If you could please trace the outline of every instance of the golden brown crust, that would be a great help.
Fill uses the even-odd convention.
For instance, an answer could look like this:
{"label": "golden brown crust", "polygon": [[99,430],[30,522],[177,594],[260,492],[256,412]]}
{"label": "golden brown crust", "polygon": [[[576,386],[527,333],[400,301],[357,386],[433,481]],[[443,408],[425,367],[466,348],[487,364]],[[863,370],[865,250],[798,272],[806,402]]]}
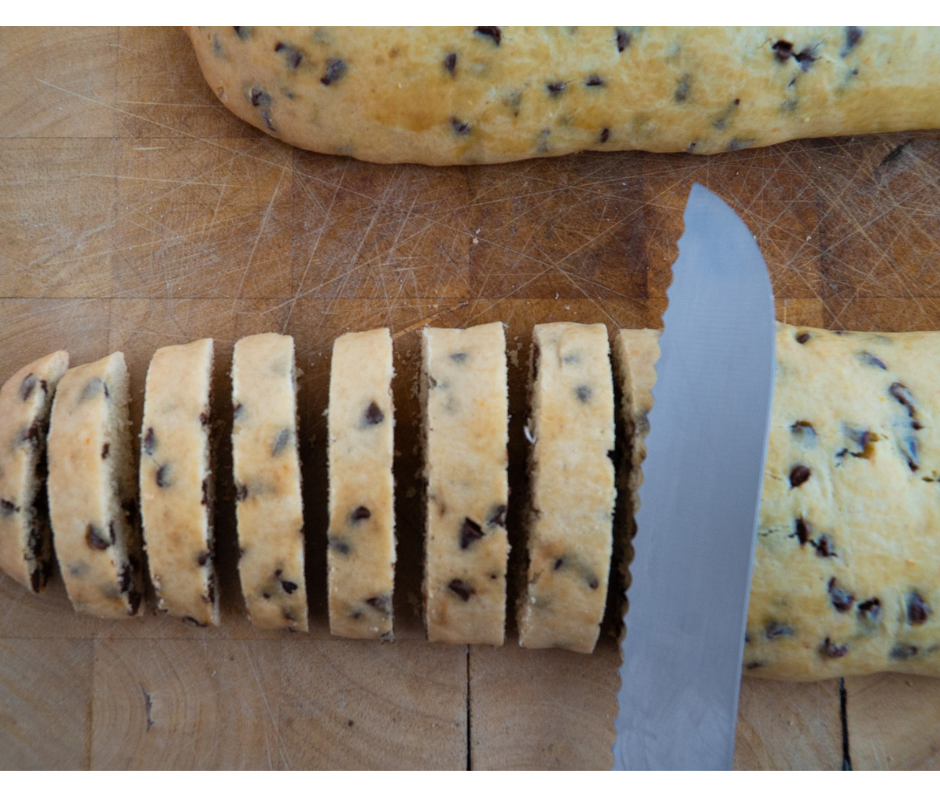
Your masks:
{"label": "golden brown crust", "polygon": [[263,131],[302,148],[383,163],[412,162],[437,165],[490,163],[592,150],[631,150],[712,153],[800,138],[940,127],[937,75],[940,71],[940,28],[618,28],[614,27],[484,28],[203,27],[187,29],[208,84],[230,111]]}

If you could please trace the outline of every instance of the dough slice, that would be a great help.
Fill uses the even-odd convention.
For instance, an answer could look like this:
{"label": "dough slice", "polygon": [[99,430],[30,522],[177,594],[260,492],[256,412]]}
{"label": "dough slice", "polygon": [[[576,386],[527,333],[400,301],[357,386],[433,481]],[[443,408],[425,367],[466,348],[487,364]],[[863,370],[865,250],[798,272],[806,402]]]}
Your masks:
{"label": "dough slice", "polygon": [[140,611],[143,587],[141,541],[137,516],[137,492],[133,450],[128,417],[128,375],[123,354],[119,351],[100,360],[68,370],[60,380],[53,405],[48,440],[49,475],[48,480],[49,507],[56,552],[68,594],[76,611],[103,617],[117,618],[136,615]]}
{"label": "dough slice", "polygon": [[505,632],[506,572],[509,546],[505,524],[508,495],[507,460],[507,379],[504,324],[493,323],[466,329],[424,328],[422,385],[427,501],[424,590],[427,633],[430,641],[503,645]]}
{"label": "dough slice", "polygon": [[249,619],[258,627],[270,629],[285,628],[307,632],[308,616],[304,572],[304,546],[300,467],[296,423],[296,378],[293,337],[270,333],[245,337],[235,344],[232,369],[234,424],[232,437],[234,478],[236,490],[238,539],[240,550],[239,571]]}
{"label": "dough slice", "polygon": [[142,524],[150,573],[157,596],[157,609],[197,625],[219,625],[219,614],[213,558],[212,506],[214,481],[211,473],[209,431],[211,419],[210,394],[213,357],[213,339],[203,339],[185,345],[160,348],[154,355],[148,370],[141,440],[140,483]]}
{"label": "dough slice", "polygon": [[331,368],[329,406],[329,490],[328,570],[330,631],[336,636],[393,641],[393,593],[396,553],[394,504],[393,457],[394,420],[391,384],[393,376],[392,343],[388,328],[341,336],[334,343]]}
{"label": "dough slice", "polygon": [[45,453],[49,414],[58,381],[68,368],[70,354],[59,350],[20,369],[0,388],[0,568],[12,578],[34,592],[43,591],[50,573],[52,561],[52,543],[44,484],[47,471]]}
{"label": "dough slice", "polygon": [[585,653],[593,652],[604,613],[612,546],[613,511],[616,494],[613,464],[609,455],[614,449],[613,387],[606,326],[556,323],[536,326],[533,331],[533,376],[530,395],[531,420],[527,428],[532,441],[529,460],[530,504],[527,527],[528,553],[527,583],[518,603],[519,645],[530,648],[558,647]]}

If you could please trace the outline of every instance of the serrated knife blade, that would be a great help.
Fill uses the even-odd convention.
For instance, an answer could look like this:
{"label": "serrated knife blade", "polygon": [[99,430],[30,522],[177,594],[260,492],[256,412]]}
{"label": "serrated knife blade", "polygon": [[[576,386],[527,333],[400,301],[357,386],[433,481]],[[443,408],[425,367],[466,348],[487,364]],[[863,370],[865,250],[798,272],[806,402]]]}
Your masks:
{"label": "serrated knife blade", "polygon": [[731,769],[749,592],[774,382],[775,354],[775,321],[773,293],[766,265],[750,230],[729,206],[702,185],[694,184],[684,214],[685,228],[669,289],[647,441],[631,573],[614,754],[615,769]]}

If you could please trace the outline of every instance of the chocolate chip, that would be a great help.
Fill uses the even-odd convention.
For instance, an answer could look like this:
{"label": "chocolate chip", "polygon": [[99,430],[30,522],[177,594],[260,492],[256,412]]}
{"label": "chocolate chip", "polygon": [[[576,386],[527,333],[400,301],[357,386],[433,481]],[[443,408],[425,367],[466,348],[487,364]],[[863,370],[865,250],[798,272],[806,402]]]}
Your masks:
{"label": "chocolate chip", "polygon": [[390,594],[384,594],[379,596],[373,597],[366,599],[366,603],[368,604],[384,615],[390,615],[392,608],[392,602]]}
{"label": "chocolate chip", "polygon": [[272,449],[272,456],[277,456],[287,447],[292,435],[292,430],[283,427],[278,433]]}
{"label": "chocolate chip", "polygon": [[240,39],[245,40],[250,40],[253,28],[252,27],[238,26],[234,26],[233,28],[236,34]]}
{"label": "chocolate chip", "polygon": [[291,621],[296,621],[296,617],[293,611],[285,607],[282,611],[282,615],[286,620]]}
{"label": "chocolate chip", "polygon": [[351,513],[350,519],[353,524],[357,524],[361,521],[371,518],[371,512],[366,506],[359,506]]}
{"label": "chocolate chip", "polygon": [[277,130],[272,121],[270,113],[268,109],[264,109],[262,113],[262,118],[265,124],[270,131],[277,131]]}
{"label": "chocolate chip", "polygon": [[830,537],[827,535],[822,535],[814,544],[817,556],[825,558],[829,558],[835,554],[832,548]]}
{"label": "chocolate chip", "polygon": [[109,455],[110,449],[110,443],[105,443],[102,448],[101,455],[102,460],[106,459]]}
{"label": "chocolate chip", "polygon": [[844,57],[854,48],[862,36],[863,32],[862,28],[849,26],[850,27],[846,27],[846,43],[845,48],[841,51],[841,56]]}
{"label": "chocolate chip", "polygon": [[110,545],[110,543],[102,537],[93,525],[89,524],[86,530],[86,542],[92,549],[101,550],[106,550]]}
{"label": "chocolate chip", "polygon": [[793,468],[790,473],[789,476],[791,488],[799,487],[809,479],[811,475],[811,471],[807,466],[799,465]]}
{"label": "chocolate chip", "polygon": [[465,602],[469,600],[470,596],[476,593],[474,589],[461,579],[454,579],[448,584],[448,588]]}
{"label": "chocolate chip", "polygon": [[143,452],[149,456],[153,456],[157,441],[155,435],[153,428],[147,428],[143,442]]}
{"label": "chocolate chip", "polygon": [[296,47],[278,42],[273,50],[276,52],[282,52],[287,64],[289,68],[296,69],[300,64],[303,59],[303,54]]}
{"label": "chocolate chip", "polygon": [[563,567],[565,562],[563,557],[556,559],[553,565],[553,571],[557,571]]}
{"label": "chocolate chip", "polygon": [[880,617],[881,609],[880,600],[876,597],[863,601],[858,604],[858,610],[861,616],[873,621]]}
{"label": "chocolate chip", "polygon": [[589,586],[592,590],[596,590],[599,586],[599,581],[596,579],[592,579],[587,582]]}
{"label": "chocolate chip", "polygon": [[236,484],[236,501],[243,501],[247,499],[248,495],[248,489],[247,485],[241,484]]}
{"label": "chocolate chip", "polygon": [[911,423],[911,427],[916,431],[922,430],[924,425],[920,422],[914,419]]}
{"label": "chocolate chip", "polygon": [[169,464],[163,464],[158,467],[155,474],[155,480],[158,487],[166,489],[170,487],[171,483],[169,479]]}
{"label": "chocolate chip", "polygon": [[128,595],[128,602],[131,608],[129,614],[130,616],[136,615],[140,606],[142,599],[140,591],[136,589],[131,589]]}
{"label": "chocolate chip", "polygon": [[474,34],[486,37],[490,37],[494,42],[497,47],[501,44],[501,27],[485,26],[482,27],[475,27]]}
{"label": "chocolate chip", "polygon": [[197,557],[197,564],[201,567],[205,566],[208,561],[211,553],[207,550],[199,553]]}
{"label": "chocolate chip", "polygon": [[809,69],[816,60],[814,49],[808,47],[793,56],[797,61],[804,72],[809,70]]}
{"label": "chocolate chip", "polygon": [[772,622],[765,627],[765,635],[766,639],[770,640],[786,636],[790,636],[794,633],[792,627],[775,622]]}
{"label": "chocolate chip", "polygon": [[202,479],[201,490],[202,490],[201,505],[204,506],[208,506],[209,502],[209,493],[208,489],[209,481],[208,477]]}
{"label": "chocolate chip", "polygon": [[553,83],[548,83],[546,87],[550,95],[556,95],[562,93],[566,88],[566,82],[555,82]]}
{"label": "chocolate chip", "polygon": [[764,666],[764,663],[759,661],[753,661],[746,664],[746,669],[750,670],[762,667]]}
{"label": "chocolate chip", "polygon": [[25,401],[29,399],[36,386],[37,379],[36,376],[31,373],[24,377],[21,383],[19,392],[21,399]]}
{"label": "chocolate chip", "polygon": [[103,382],[100,378],[93,378],[87,382],[79,398],[79,402],[83,402],[95,397],[104,390],[107,396],[106,388]]}
{"label": "chocolate chip", "polygon": [[883,361],[869,352],[863,351],[859,354],[863,363],[879,368],[883,370],[887,370],[887,368]]}
{"label": "chocolate chip", "polygon": [[132,579],[132,567],[126,562],[122,564],[119,576],[119,592],[123,594],[127,593],[131,587]]}
{"label": "chocolate chip", "polygon": [[499,504],[494,507],[490,511],[487,521],[490,525],[496,526],[505,527],[506,521],[507,506],[503,504]]}
{"label": "chocolate chip", "polygon": [[599,76],[595,74],[591,74],[587,79],[584,84],[588,87],[596,87],[604,85],[604,80]]}
{"label": "chocolate chip", "polygon": [[19,508],[15,503],[6,499],[0,499],[0,515],[9,516],[21,510]]}
{"label": "chocolate chip", "polygon": [[811,437],[815,437],[816,435],[815,429],[811,423],[807,421],[797,421],[792,424],[790,429],[791,433],[801,438]]}
{"label": "chocolate chip", "polygon": [[349,555],[351,552],[351,546],[345,541],[336,537],[328,537],[328,543],[329,547],[342,555]]}
{"label": "chocolate chip", "polygon": [[209,414],[204,411],[199,414],[199,419],[202,426],[205,427],[209,424]]}
{"label": "chocolate chip", "polygon": [[678,82],[674,92],[674,102],[679,103],[685,102],[688,98],[690,89],[690,75],[684,75],[680,81]]}
{"label": "chocolate chip", "polygon": [[297,590],[298,586],[297,584],[291,581],[285,580],[281,580],[281,585],[284,590],[288,594],[293,594],[293,592]]}
{"label": "chocolate chip", "polygon": [[618,52],[622,52],[630,45],[632,38],[632,34],[622,28],[619,27],[615,29],[615,35],[617,50]]}
{"label": "chocolate chip", "polygon": [[607,128],[603,128],[600,133],[598,138],[600,143],[606,143],[610,136],[610,130]]}
{"label": "chocolate chip", "polygon": [[186,623],[199,627],[205,627],[208,625],[203,623],[192,617],[187,615],[188,616],[183,616],[181,620]]}
{"label": "chocolate chip", "polygon": [[847,646],[832,642],[828,636],[820,648],[821,653],[825,656],[832,658],[840,658],[846,655],[848,650]]}
{"label": "chocolate chip", "polygon": [[890,651],[889,656],[893,659],[907,659],[916,656],[918,652],[918,647],[911,645],[896,645]]}
{"label": "chocolate chip", "polygon": [[796,341],[801,344],[805,344],[811,337],[811,334],[805,332],[800,334],[796,336]]}
{"label": "chocolate chip", "polygon": [[456,352],[450,354],[450,359],[454,362],[460,364],[465,363],[468,357],[468,353],[464,352]]}
{"label": "chocolate chip", "polygon": [[466,550],[474,542],[482,538],[483,534],[482,528],[475,522],[469,518],[465,518],[461,526],[459,542],[461,549]]}
{"label": "chocolate chip", "polygon": [[728,142],[725,148],[726,151],[735,151],[744,149],[751,146],[755,140],[753,139],[743,139],[734,138]]}
{"label": "chocolate chip", "polygon": [[591,399],[592,393],[591,388],[586,385],[581,385],[576,388],[575,392],[579,401],[582,403],[586,403]]}
{"label": "chocolate chip", "polygon": [[457,53],[450,53],[445,57],[443,62],[446,69],[450,74],[454,75],[456,67],[457,61]]}
{"label": "chocolate chip", "polygon": [[797,518],[795,526],[795,531],[794,535],[796,535],[801,546],[805,545],[809,538],[811,531],[810,527],[803,518]]}
{"label": "chocolate chip", "polygon": [[263,107],[270,106],[271,102],[271,98],[270,95],[259,87],[252,87],[249,94],[251,104],[255,107]]}
{"label": "chocolate chip", "polygon": [[840,612],[847,612],[852,606],[854,602],[854,596],[837,585],[836,578],[832,577],[829,581],[827,587],[832,605]]}
{"label": "chocolate chip", "polygon": [[931,609],[916,591],[910,594],[907,601],[907,616],[910,623],[916,625],[921,625],[927,621],[931,613]]}
{"label": "chocolate chip", "polygon": [[793,44],[785,40],[778,40],[771,46],[777,59],[782,62],[786,62],[793,54]]}
{"label": "chocolate chip", "polygon": [[363,418],[364,423],[367,425],[377,425],[384,420],[384,413],[373,400],[365,411]]}
{"label": "chocolate chip", "polygon": [[233,417],[236,421],[240,417],[243,411],[243,405],[240,403],[235,405],[233,412]]}
{"label": "chocolate chip", "polygon": [[460,135],[465,135],[470,133],[470,126],[466,123],[451,115],[450,123],[454,132]]}
{"label": "chocolate chip", "polygon": [[324,73],[320,80],[321,84],[329,86],[339,80],[345,75],[347,68],[345,63],[342,59],[332,58],[327,61]]}
{"label": "chocolate chip", "polygon": [[906,408],[910,417],[914,418],[916,412],[914,399],[909,390],[905,385],[899,382],[893,382],[889,388],[889,392],[900,404]]}

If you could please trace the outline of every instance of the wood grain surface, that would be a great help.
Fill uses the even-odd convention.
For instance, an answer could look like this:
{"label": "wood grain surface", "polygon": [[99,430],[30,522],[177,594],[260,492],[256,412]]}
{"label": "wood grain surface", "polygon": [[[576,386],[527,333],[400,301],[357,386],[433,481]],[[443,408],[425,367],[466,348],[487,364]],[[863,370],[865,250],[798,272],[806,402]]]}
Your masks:
{"label": "wood grain surface", "polygon": [[[415,388],[420,328],[505,321],[510,359],[510,534],[518,561],[520,503],[527,489],[522,473],[525,364],[532,325],[555,320],[603,322],[610,328],[659,326],[688,190],[698,180],[728,201],[753,230],[769,265],[780,319],[828,328],[886,331],[940,329],[940,133],[806,141],[706,158],[683,155],[595,154],[478,168],[383,167],[295,150],[236,120],[218,103],[202,79],[186,37],[177,29],[0,29],[0,380],[40,355],[65,347],[78,365],[119,349],[126,353],[132,381],[134,429],[139,430],[146,368],[155,348],[207,336],[217,339],[215,443],[221,463],[217,519],[223,626],[199,630],[162,617],[111,623],[73,614],[59,578],[37,599],[0,575],[0,768],[609,768],[619,651],[609,635],[589,657],[558,651],[528,652],[515,646],[467,648],[425,643],[419,608],[422,539]],[[395,338],[399,560],[395,604],[397,644],[381,646],[329,637],[325,608],[326,398],[331,344],[344,331],[389,326]],[[228,367],[235,339],[259,331],[285,331],[296,338],[311,621],[309,636],[255,630],[246,622],[238,582],[230,464]],[[742,686],[736,767],[840,769],[844,760],[839,682],[806,685],[745,679]],[[884,675],[845,681],[848,747],[856,768],[938,768],[940,681]]]}

